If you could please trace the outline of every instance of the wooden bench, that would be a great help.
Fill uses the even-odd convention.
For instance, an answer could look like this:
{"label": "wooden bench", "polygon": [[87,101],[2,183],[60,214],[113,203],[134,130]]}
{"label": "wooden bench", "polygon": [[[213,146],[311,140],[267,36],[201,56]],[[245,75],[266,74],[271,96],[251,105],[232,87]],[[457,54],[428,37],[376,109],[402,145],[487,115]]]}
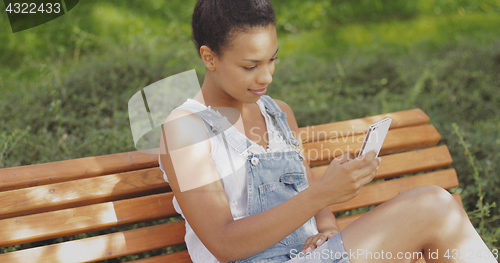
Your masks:
{"label": "wooden bench", "polygon": [[[0,169],[0,248],[47,240],[108,229],[177,216],[172,204],[173,195],[158,166],[158,157],[138,152],[123,153],[26,166]],[[436,146],[441,137],[433,125],[428,124],[430,118],[419,109],[403,111],[364,118],[300,128],[300,138],[303,142],[306,156],[310,161],[315,180],[320,177],[333,157],[344,151],[354,151],[360,148],[363,137],[369,125],[386,117],[393,117],[393,122],[381,152],[382,162],[373,182],[363,188],[359,196],[345,203],[330,206],[333,213],[379,204],[410,188],[423,185],[437,185],[447,189],[458,187],[458,180],[455,170],[451,168],[431,171],[440,168],[445,168],[453,162],[446,146]],[[185,231],[183,220],[68,241],[0,254],[0,262],[91,262],[144,252],[183,244]],[[137,260],[136,262],[191,262],[186,250]],[[356,220],[362,214],[356,214],[337,219],[341,228]],[[458,202],[461,196],[455,195]]]}

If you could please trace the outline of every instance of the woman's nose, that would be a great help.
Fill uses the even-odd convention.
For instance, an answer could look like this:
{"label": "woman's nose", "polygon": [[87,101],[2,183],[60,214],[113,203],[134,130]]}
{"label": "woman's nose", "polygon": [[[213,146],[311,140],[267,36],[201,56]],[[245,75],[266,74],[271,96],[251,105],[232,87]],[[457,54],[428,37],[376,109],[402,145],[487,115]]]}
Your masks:
{"label": "woman's nose", "polygon": [[260,73],[259,74],[257,81],[259,84],[266,85],[270,84],[272,81],[272,76],[274,69],[274,65],[272,65],[263,67]]}

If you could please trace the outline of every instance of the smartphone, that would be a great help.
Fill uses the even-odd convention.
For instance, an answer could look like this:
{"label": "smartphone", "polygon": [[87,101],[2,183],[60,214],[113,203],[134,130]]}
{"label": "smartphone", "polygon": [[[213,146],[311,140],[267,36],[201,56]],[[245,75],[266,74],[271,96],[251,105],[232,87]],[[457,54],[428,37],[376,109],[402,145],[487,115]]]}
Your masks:
{"label": "smartphone", "polygon": [[384,141],[392,121],[392,118],[386,118],[374,124],[369,127],[363,143],[358,155],[361,156],[373,150],[377,151],[376,152],[376,157],[378,157],[379,153]]}

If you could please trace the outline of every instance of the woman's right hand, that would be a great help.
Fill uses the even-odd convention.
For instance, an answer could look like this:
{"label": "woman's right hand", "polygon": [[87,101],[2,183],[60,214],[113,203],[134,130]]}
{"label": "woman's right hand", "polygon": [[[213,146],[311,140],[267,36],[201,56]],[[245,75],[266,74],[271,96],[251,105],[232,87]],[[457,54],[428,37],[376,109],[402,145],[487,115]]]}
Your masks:
{"label": "woman's right hand", "polygon": [[381,158],[375,158],[376,152],[373,150],[364,155],[360,156],[356,158],[352,158],[350,154],[345,154],[339,157],[333,159],[323,175],[314,185],[319,195],[319,200],[325,201],[325,205],[328,206],[333,204],[345,202],[357,196],[365,184],[371,182],[380,164]]}

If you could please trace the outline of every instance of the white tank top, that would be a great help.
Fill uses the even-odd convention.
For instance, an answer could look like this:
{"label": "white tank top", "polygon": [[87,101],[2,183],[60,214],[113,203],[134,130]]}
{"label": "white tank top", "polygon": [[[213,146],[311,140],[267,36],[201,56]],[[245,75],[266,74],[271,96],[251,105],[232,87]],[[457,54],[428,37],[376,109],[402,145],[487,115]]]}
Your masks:
{"label": "white tank top", "polygon": [[[261,113],[265,118],[269,140],[268,148],[265,151],[264,147],[250,140],[251,145],[242,157],[231,147],[226,148],[221,133],[214,135],[208,124],[204,123],[211,142],[211,155],[222,182],[229,204],[232,215],[234,220],[240,219],[246,216],[247,208],[247,185],[246,175],[247,173],[245,163],[249,153],[259,153],[279,151],[293,151],[296,149],[285,142],[285,140],[279,138],[279,133],[271,118],[266,112],[263,102],[259,99],[257,103],[260,109]],[[209,251],[198,238],[186,220],[185,220],[186,231],[185,242],[191,258],[194,263],[215,263],[219,262]],[[182,105],[174,109],[172,112],[179,109],[185,104],[197,105],[202,110],[210,109],[213,113],[221,115],[218,111],[214,110],[195,100],[189,98]],[[176,212],[180,214],[185,219],[175,197],[173,197],[173,204]],[[160,160],[159,165],[163,173],[164,180],[169,182]],[[237,168],[234,175],[228,176],[233,173],[229,159],[233,161],[233,167]],[[231,158],[228,157],[228,150]]]}

